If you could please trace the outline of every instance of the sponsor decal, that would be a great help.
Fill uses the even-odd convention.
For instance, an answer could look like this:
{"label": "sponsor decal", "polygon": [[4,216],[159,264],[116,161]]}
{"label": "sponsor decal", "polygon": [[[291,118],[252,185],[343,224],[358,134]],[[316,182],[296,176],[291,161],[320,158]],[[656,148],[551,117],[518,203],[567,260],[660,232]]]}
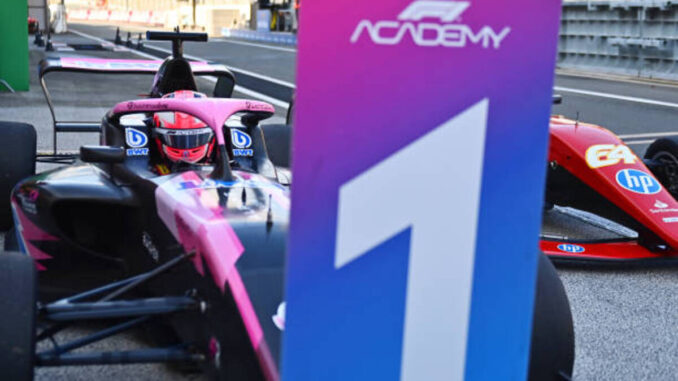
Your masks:
{"label": "sponsor decal", "polygon": [[243,157],[241,156],[249,157],[253,156],[253,150],[251,149],[233,149],[233,155]]}
{"label": "sponsor decal", "polygon": [[585,251],[585,248],[581,246],[573,244],[561,244],[556,247],[561,251],[571,253],[581,253]]}
{"label": "sponsor decal", "polygon": [[151,237],[148,233],[144,231],[142,234],[142,243],[153,260],[157,263],[159,262],[159,252],[157,248],[153,242]]}
{"label": "sponsor decal", "polygon": [[147,148],[130,148],[132,149],[127,149],[126,152],[127,156],[147,156],[149,153],[149,149]]}
{"label": "sponsor decal", "polygon": [[218,189],[239,187],[242,188],[275,188],[281,190],[287,190],[284,186],[274,182],[269,182],[271,183],[250,180],[229,182],[222,181],[220,180],[206,179],[202,182],[194,180],[182,182],[179,183],[179,190],[202,189]]}
{"label": "sponsor decal", "polygon": [[587,163],[590,168],[597,168],[619,164],[622,160],[626,164],[634,164],[637,159],[636,155],[632,153],[630,149],[625,145],[603,144],[595,145],[588,148],[585,155]]}
{"label": "sponsor decal", "polygon": [[416,45],[422,47],[435,47],[440,46],[452,48],[462,48],[468,45],[479,45],[485,48],[499,49],[502,42],[510,32],[511,28],[506,26],[498,30],[486,25],[473,28],[458,21],[460,17],[472,4],[467,1],[416,0],[408,5],[398,16],[396,20],[391,19],[374,21],[365,19],[361,20],[356,27],[350,39],[351,43],[356,43],[362,36],[366,36],[374,43],[380,45],[397,45],[404,40],[410,40]]}
{"label": "sponsor decal", "polygon": [[673,223],[678,222],[678,216],[674,216],[672,217],[666,217],[662,219],[665,223]]}
{"label": "sponsor decal", "polygon": [[651,175],[643,171],[635,169],[622,169],[616,173],[616,180],[619,185],[625,189],[635,193],[644,194],[655,194],[661,191],[662,188],[658,181]]}
{"label": "sponsor decal", "polygon": [[259,102],[245,101],[245,108],[249,110],[258,111],[271,111],[271,106],[265,103]]}
{"label": "sponsor decal", "polygon": [[655,208],[664,209],[668,207],[668,204],[665,203],[660,201],[661,200],[656,200],[655,204],[654,205]]}
{"label": "sponsor decal", "polygon": [[[128,146],[134,148],[138,148],[146,146],[148,142],[148,136],[143,132],[133,128],[126,128],[125,134],[126,138],[126,142]],[[128,107],[130,106],[128,103]]]}
{"label": "sponsor decal", "polygon": [[286,303],[282,302],[278,307],[275,315],[271,316],[274,324],[279,330],[283,331],[285,326],[285,315]]}
{"label": "sponsor decal", "polygon": [[37,214],[37,207],[36,202],[39,196],[39,192],[36,188],[31,190],[23,190],[17,193],[17,197],[22,208],[26,213],[33,214]]}
{"label": "sponsor decal", "polygon": [[650,209],[650,212],[654,214],[663,213],[678,213],[678,208],[669,208],[669,204],[663,202],[659,200],[656,200],[655,204],[653,205],[655,209]]}
{"label": "sponsor decal", "polygon": [[231,132],[231,140],[234,147],[233,152],[233,156],[253,156],[253,150],[249,148],[252,144],[252,139],[247,133],[234,128],[230,130]]}
{"label": "sponsor decal", "polygon": [[126,106],[128,110],[150,111],[163,110],[167,110],[170,108],[166,102],[146,103],[136,103],[133,101],[129,101]]}

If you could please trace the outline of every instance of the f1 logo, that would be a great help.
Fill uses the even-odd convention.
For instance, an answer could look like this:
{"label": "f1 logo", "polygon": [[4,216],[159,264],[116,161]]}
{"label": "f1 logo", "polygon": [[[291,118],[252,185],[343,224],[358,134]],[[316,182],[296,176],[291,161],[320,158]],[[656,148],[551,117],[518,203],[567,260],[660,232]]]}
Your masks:
{"label": "f1 logo", "polygon": [[428,0],[420,0],[412,3],[398,15],[398,20],[406,20],[419,21],[424,18],[437,18],[441,20],[441,22],[452,22],[464,12],[470,5],[470,3],[465,1],[461,2],[434,1]]}

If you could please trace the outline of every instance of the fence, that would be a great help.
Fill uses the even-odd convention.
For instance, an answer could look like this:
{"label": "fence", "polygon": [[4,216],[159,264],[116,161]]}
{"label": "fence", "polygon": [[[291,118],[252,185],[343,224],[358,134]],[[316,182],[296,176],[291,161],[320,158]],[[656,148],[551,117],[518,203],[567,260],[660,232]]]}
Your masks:
{"label": "fence", "polygon": [[668,1],[647,0],[643,1],[599,1],[564,1],[563,5],[558,54],[558,67],[602,72],[651,78],[678,80],[678,5]]}

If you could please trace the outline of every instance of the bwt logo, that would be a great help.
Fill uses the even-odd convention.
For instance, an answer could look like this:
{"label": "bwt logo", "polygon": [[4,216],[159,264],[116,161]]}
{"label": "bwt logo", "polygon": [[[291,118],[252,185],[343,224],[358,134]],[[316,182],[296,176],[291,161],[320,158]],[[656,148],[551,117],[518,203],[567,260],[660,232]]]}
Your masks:
{"label": "bwt logo", "polygon": [[[351,43],[356,43],[365,32],[373,42],[380,45],[394,45],[399,44],[407,34],[416,45],[427,47],[441,46],[446,47],[465,47],[468,43],[479,44],[484,48],[492,47],[496,50],[500,48],[501,43],[511,30],[508,26],[497,32],[490,26],[484,26],[475,32],[470,26],[458,23],[452,23],[470,6],[470,2],[464,1],[416,0],[408,6],[398,15],[397,20],[383,20],[374,22],[365,19],[360,21],[351,37]],[[422,19],[439,19],[439,22],[420,22]]]}
{"label": "bwt logo", "polygon": [[249,148],[252,144],[252,140],[250,136],[246,133],[235,129],[231,129],[231,136],[233,145],[237,148],[242,148],[240,149]]}
{"label": "bwt logo", "polygon": [[129,146],[135,148],[143,147],[147,145],[148,141],[147,135],[140,131],[133,128],[126,128],[126,141]]}

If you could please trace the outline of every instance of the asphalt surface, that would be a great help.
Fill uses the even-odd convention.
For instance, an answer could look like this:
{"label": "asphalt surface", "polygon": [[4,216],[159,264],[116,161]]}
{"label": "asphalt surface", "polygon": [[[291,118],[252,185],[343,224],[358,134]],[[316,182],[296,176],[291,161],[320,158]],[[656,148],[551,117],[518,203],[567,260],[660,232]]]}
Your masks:
{"label": "asphalt surface", "polygon": [[[630,269],[590,267],[578,268],[559,268],[559,273],[568,293],[574,318],[576,341],[575,380],[678,380],[678,268],[652,268]],[[557,74],[555,92],[564,95],[564,103],[553,107],[553,113],[601,125],[622,136],[638,155],[642,155],[651,140],[663,133],[677,133],[676,118],[678,111],[678,87],[659,83],[647,83],[630,80],[616,80]],[[233,69],[243,92],[236,95],[249,97],[256,96],[275,101],[278,120],[283,116],[294,87],[296,53],[294,48],[224,39],[214,39],[207,43],[185,43],[184,52],[189,55],[225,64]],[[120,82],[103,79],[97,84],[65,78],[54,83],[65,88],[63,103],[65,115],[82,116],[84,112],[100,117],[116,98],[130,92],[132,85],[140,85],[142,81]],[[38,128],[41,149],[51,149],[51,120],[37,83],[32,83],[31,92],[11,95],[0,92],[0,120],[28,120]],[[161,365],[124,367],[98,367],[40,370],[37,379],[115,379],[123,377],[138,379],[182,379],[187,378]],[[115,27],[97,25],[70,24],[80,35],[71,34],[58,38],[92,40],[84,35],[107,40],[114,39]],[[161,49],[169,49],[168,43],[144,41],[146,48],[141,54],[159,57],[166,55]],[[74,149],[95,136],[70,135],[60,140],[66,149]],[[74,53],[119,58],[143,58],[136,52],[78,52]],[[128,335],[110,345],[139,346],[139,339],[134,335]],[[43,52],[33,49],[30,54],[33,65]],[[78,92],[86,90],[98,95],[83,98]],[[68,331],[66,335],[78,335],[81,331]]]}

